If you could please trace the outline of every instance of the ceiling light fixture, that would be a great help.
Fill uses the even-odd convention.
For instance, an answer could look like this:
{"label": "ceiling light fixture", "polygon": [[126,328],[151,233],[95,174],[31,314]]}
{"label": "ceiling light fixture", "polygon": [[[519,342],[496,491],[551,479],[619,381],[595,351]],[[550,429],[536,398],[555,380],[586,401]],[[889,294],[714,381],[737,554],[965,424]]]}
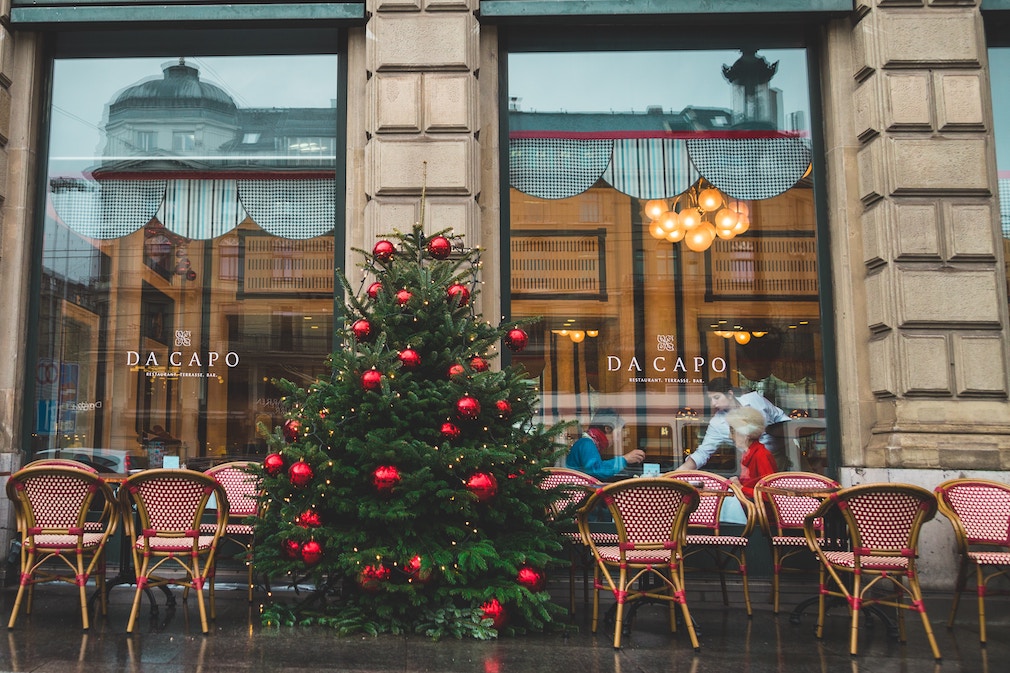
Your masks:
{"label": "ceiling light fixture", "polygon": [[747,203],[729,197],[703,178],[701,178],[686,191],[671,200],[655,199],[647,201],[644,208],[645,214],[649,219],[649,230],[654,239],[676,243],[682,241],[694,252],[703,252],[711,246],[716,237],[728,240],[747,231],[750,226],[750,209]]}

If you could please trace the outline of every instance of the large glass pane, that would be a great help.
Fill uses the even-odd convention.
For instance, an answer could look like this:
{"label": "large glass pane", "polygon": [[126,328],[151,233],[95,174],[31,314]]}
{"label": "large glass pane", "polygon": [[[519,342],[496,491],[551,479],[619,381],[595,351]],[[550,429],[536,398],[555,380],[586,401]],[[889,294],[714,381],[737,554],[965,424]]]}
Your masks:
{"label": "large glass pane", "polygon": [[998,177],[998,192],[1000,212],[1000,219],[1005,263],[1007,267],[1008,284],[1010,281],[1010,91],[1004,84],[1010,76],[1010,47],[989,48],[990,76],[994,116],[994,124]]}
{"label": "large glass pane", "polygon": [[[790,420],[772,428],[767,440],[782,469],[822,471],[826,467],[824,384],[811,162],[809,91],[804,50],[542,53],[512,53],[508,58],[511,312],[514,319],[543,317],[531,328],[531,346],[518,356],[542,387],[545,420],[579,420],[585,427],[599,410],[616,410],[626,423],[606,449],[605,459],[640,447],[648,461],[676,468],[701,445],[714,411],[706,384],[724,376],[740,396],[752,392],[777,406]],[[733,443],[722,441],[704,469],[730,473],[738,468]]]}
{"label": "large glass pane", "polygon": [[164,455],[178,455],[182,463],[259,452],[258,422],[273,428],[280,420],[279,394],[269,382],[277,376],[305,383],[321,371],[333,334],[337,64],[335,55],[313,56],[221,57],[62,59],[55,61],[46,194],[33,446],[36,456],[63,454],[113,469],[159,463]]}

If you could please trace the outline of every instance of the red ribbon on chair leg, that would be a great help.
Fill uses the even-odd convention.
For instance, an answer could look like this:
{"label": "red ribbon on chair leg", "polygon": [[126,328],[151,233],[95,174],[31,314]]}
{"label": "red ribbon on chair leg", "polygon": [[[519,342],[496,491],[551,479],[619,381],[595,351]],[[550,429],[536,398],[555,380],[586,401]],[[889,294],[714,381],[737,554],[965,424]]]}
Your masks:
{"label": "red ribbon on chair leg", "polygon": [[924,601],[920,600],[916,600],[911,602],[910,607],[911,609],[916,611],[920,613],[925,613]]}
{"label": "red ribbon on chair leg", "polygon": [[984,598],[987,594],[986,589],[986,585],[982,585],[977,587],[977,592],[978,596]]}
{"label": "red ribbon on chair leg", "polygon": [[85,586],[88,580],[89,575],[85,574],[79,574],[81,575],[76,575],[75,579],[77,587]]}
{"label": "red ribbon on chair leg", "polygon": [[862,606],[862,601],[860,597],[856,596],[852,596],[848,598],[850,609],[858,611]]}
{"label": "red ribbon on chair leg", "polygon": [[627,591],[615,590],[614,593],[617,604],[624,604],[627,596]]}
{"label": "red ribbon on chair leg", "polygon": [[204,581],[203,577],[195,577],[193,581],[194,587],[198,591],[203,589]]}
{"label": "red ribbon on chair leg", "polygon": [[149,581],[147,577],[137,577],[136,581],[138,589],[142,590],[148,586]]}
{"label": "red ribbon on chair leg", "polygon": [[22,573],[20,577],[20,586],[27,586],[31,584],[31,580],[32,576],[31,573]]}
{"label": "red ribbon on chair leg", "polygon": [[673,593],[673,597],[675,602],[679,604],[686,604],[686,592],[683,590],[678,590]]}

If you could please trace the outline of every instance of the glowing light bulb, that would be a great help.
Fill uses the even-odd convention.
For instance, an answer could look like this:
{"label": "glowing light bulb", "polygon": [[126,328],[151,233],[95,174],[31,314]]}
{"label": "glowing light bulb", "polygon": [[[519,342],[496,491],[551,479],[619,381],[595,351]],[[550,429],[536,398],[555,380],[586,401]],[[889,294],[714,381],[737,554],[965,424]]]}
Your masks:
{"label": "glowing light bulb", "polygon": [[664,236],[668,234],[680,226],[679,214],[674,211],[667,211],[658,219],[660,226],[664,232]]}
{"label": "glowing light bulb", "polygon": [[739,331],[734,334],[734,338],[738,344],[744,345],[750,342],[751,338],[751,334],[748,332]]}
{"label": "glowing light bulb", "polygon": [[657,199],[647,201],[644,208],[645,215],[651,220],[658,220],[667,209],[667,205],[665,201]]}
{"label": "glowing light bulb", "polygon": [[697,252],[702,252],[708,249],[711,245],[715,237],[715,228],[709,223],[703,223],[689,231],[685,238],[685,243],[690,250]]}
{"label": "glowing light bulb", "polygon": [[695,208],[688,208],[680,213],[680,223],[687,231],[691,231],[701,224],[701,215]]}
{"label": "glowing light bulb", "polygon": [[584,331],[580,330],[574,330],[570,332],[569,337],[573,343],[580,343],[585,340],[586,335]]}
{"label": "glowing light bulb", "polygon": [[705,212],[711,212],[717,210],[723,203],[723,194],[717,189],[713,188],[709,188],[702,191],[698,197],[698,207]]}
{"label": "glowing light bulb", "polygon": [[663,240],[666,236],[666,232],[659,221],[655,221],[650,224],[650,233],[652,237],[658,240]]}
{"label": "glowing light bulb", "polygon": [[722,208],[715,216],[715,225],[717,228],[728,229],[733,227],[738,223],[740,216],[734,211],[729,208]]}

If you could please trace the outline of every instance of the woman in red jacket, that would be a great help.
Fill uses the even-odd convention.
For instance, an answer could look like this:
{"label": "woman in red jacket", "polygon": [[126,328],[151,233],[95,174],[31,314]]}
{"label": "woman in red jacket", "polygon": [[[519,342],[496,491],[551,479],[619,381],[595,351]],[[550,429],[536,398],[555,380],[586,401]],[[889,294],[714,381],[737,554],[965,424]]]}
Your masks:
{"label": "woman in red jacket", "polygon": [[740,475],[730,479],[737,484],[748,498],[753,498],[753,488],[760,478],[778,471],[774,457],[759,440],[765,429],[765,418],[761,412],[751,407],[741,406],[728,413],[726,420],[732,430],[734,441],[739,451],[743,451],[740,463]]}

